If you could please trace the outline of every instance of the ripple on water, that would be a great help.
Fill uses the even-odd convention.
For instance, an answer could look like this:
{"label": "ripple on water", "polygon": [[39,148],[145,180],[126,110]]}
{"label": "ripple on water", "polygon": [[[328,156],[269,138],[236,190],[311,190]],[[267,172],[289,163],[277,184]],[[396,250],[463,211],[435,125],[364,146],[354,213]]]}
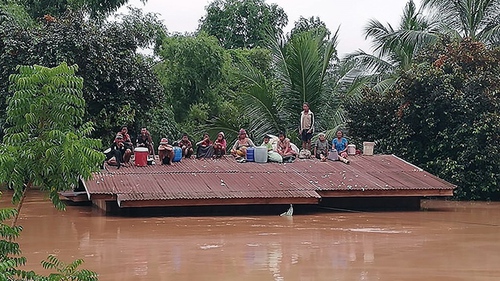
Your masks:
{"label": "ripple on water", "polygon": [[200,249],[204,250],[209,249],[218,248],[222,247],[222,245],[216,244],[203,244],[205,245],[200,245]]}
{"label": "ripple on water", "polygon": [[380,228],[350,228],[348,229],[344,229],[347,231],[358,232],[377,233],[398,234],[399,233],[411,233],[411,231],[405,230],[392,230]]}

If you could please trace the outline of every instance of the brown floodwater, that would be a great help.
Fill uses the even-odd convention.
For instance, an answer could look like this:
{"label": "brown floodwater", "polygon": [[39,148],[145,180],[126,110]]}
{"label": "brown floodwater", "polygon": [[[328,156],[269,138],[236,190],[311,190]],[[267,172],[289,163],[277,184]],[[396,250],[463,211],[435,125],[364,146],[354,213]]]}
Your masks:
{"label": "brown floodwater", "polygon": [[[130,217],[108,216],[89,206],[68,206],[66,211],[57,211],[41,193],[31,190],[21,211],[20,222],[24,229],[18,241],[29,264],[23,269],[46,273],[39,263],[51,253],[67,263],[81,257],[85,262],[81,268],[97,271],[100,280],[226,280],[230,281],[261,280],[441,280],[500,280],[500,203],[460,202],[429,200],[422,201],[422,211],[402,212],[319,212],[285,218],[278,215],[258,216],[236,216]],[[9,207],[10,193],[4,192],[0,207]]]}

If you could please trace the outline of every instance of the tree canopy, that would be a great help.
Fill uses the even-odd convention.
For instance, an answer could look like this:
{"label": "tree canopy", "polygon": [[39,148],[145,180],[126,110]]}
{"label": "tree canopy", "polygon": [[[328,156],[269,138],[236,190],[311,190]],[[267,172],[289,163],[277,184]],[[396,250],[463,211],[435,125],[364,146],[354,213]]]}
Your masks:
{"label": "tree canopy", "polygon": [[350,131],[358,141],[377,140],[381,151],[398,155],[442,178],[458,185],[456,194],[459,198],[476,199],[500,199],[499,181],[500,108],[500,79],[498,75],[500,71],[500,50],[489,50],[484,44],[468,39],[460,42],[434,47],[418,58],[419,63],[402,73],[393,94],[384,97],[371,95],[360,103],[352,105],[350,109],[351,124]]}
{"label": "tree canopy", "polygon": [[15,0],[19,3],[26,7],[27,11],[32,17],[36,19],[44,17],[61,17],[66,11],[71,10],[75,11],[80,10],[86,11],[93,19],[102,19],[128,2],[128,0],[108,0],[104,1],[100,0]]}
{"label": "tree canopy", "polygon": [[251,48],[265,45],[263,41],[269,31],[275,34],[282,33],[282,29],[287,25],[288,21],[287,15],[282,8],[275,4],[268,4],[263,0],[249,0],[245,1],[235,0],[215,0],[206,7],[207,15],[200,20],[200,30],[216,37],[222,46],[227,49],[240,48]]}
{"label": "tree canopy", "polygon": [[50,68],[39,66],[19,66],[19,73],[10,76],[11,90],[15,93],[9,99],[7,110],[7,119],[8,125],[0,158],[0,182],[5,183],[15,190],[14,201],[18,201],[25,190],[36,187],[49,192],[49,196],[56,206],[63,207],[59,200],[58,192],[66,190],[77,185],[80,178],[87,179],[99,169],[99,165],[103,160],[103,155],[98,150],[101,145],[99,140],[89,138],[93,128],[91,122],[84,122],[85,104],[82,93],[83,85],[83,78],[75,76],[77,65],[68,66],[64,63],[56,67]]}
{"label": "tree canopy", "polygon": [[[139,32],[132,23],[133,19],[123,22],[101,23],[87,19],[83,13],[69,13],[55,21],[44,20],[41,26],[29,29],[7,21],[3,22],[0,34],[0,57],[2,61],[0,65],[1,82],[7,84],[6,78],[15,71],[16,65],[25,64],[37,64],[52,67],[62,62],[79,65],[79,75],[84,78],[83,85],[83,93],[87,108],[85,117],[96,124],[95,136],[104,136],[122,125],[128,125],[132,127],[140,127],[142,122],[146,119],[146,112],[162,101],[164,97],[159,83],[151,68],[151,63],[137,52],[140,42],[145,39],[138,40],[138,36],[144,37],[147,33]],[[7,88],[0,88],[0,95],[4,100],[9,94]],[[151,43],[159,35],[151,31]]]}

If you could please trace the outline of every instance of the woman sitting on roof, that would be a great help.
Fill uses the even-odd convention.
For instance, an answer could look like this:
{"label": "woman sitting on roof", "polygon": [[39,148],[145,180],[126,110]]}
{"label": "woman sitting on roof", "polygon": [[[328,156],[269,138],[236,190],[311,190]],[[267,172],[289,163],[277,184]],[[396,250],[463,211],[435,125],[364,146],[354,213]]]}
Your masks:
{"label": "woman sitting on roof", "polygon": [[332,149],[336,149],[339,156],[346,158],[348,155],[347,150],[348,146],[348,142],[346,138],[343,137],[343,132],[340,130],[339,129],[336,133],[336,139],[335,137],[332,141]]}
{"label": "woman sitting on roof", "polygon": [[223,132],[219,132],[217,138],[214,143],[214,156],[217,158],[219,158],[226,154],[226,148],[227,144],[225,138],[225,136]]}
{"label": "woman sitting on roof", "polygon": [[203,135],[203,139],[200,141],[196,143],[197,149],[196,157],[197,159],[204,158],[210,158],[213,156],[214,150],[213,144],[208,133],[204,133]]}
{"label": "woman sitting on roof", "polygon": [[233,146],[231,150],[231,154],[236,157],[246,157],[246,151],[248,147],[253,147],[255,146],[251,139],[249,138],[248,137],[246,132],[244,129],[240,129],[238,137]]}
{"label": "woman sitting on roof", "polygon": [[286,135],[282,132],[280,132],[278,136],[277,152],[282,156],[284,161],[293,161],[295,158],[297,154],[292,148],[291,143],[289,138],[286,138]]}

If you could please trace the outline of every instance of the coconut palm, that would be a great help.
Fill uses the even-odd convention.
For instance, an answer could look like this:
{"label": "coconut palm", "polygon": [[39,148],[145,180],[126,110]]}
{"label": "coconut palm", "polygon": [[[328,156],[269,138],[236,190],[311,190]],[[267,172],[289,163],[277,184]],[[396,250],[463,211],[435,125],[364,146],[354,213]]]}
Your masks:
{"label": "coconut palm", "polygon": [[500,0],[422,0],[423,7],[427,8],[437,16],[441,20],[440,32],[458,40],[468,37],[472,38],[473,40],[496,46],[500,45]]}
{"label": "coconut palm", "polygon": [[371,39],[373,43],[373,55],[360,50],[348,55],[344,60],[349,61],[355,61],[358,67],[349,74],[358,77],[369,77],[373,87],[380,92],[384,92],[392,86],[397,78],[397,71],[407,69],[413,62],[415,55],[424,47],[435,42],[439,38],[437,22],[433,17],[425,17],[422,13],[421,9],[418,9],[412,0],[405,5],[399,26],[395,29],[388,23],[385,25],[374,19],[370,20],[365,28],[365,37]]}
{"label": "coconut palm", "polygon": [[332,78],[332,62],[336,57],[336,47],[338,35],[338,30],[331,39],[325,40],[326,33],[313,30],[296,34],[287,41],[284,37],[268,41],[269,47],[272,51],[277,82],[268,80],[258,71],[248,66],[242,66],[240,74],[242,80],[248,84],[248,90],[241,95],[242,99],[243,109],[250,123],[249,129],[258,137],[270,132],[287,131],[293,134],[297,131],[302,104],[307,101],[316,116],[316,127],[322,129],[336,126],[344,121],[343,112],[340,108],[341,104],[338,96],[334,94],[334,87],[340,84],[329,82]]}

